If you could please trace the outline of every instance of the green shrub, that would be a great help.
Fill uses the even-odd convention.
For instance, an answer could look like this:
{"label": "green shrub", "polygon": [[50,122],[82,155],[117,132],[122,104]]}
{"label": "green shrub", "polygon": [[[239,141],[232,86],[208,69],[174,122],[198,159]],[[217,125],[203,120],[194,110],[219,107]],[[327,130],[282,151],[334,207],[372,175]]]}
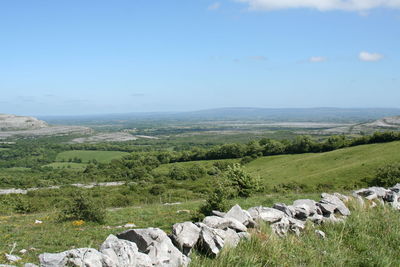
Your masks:
{"label": "green shrub", "polygon": [[66,204],[59,214],[59,221],[79,220],[90,221],[92,222],[103,223],[105,218],[105,211],[101,204],[102,203],[96,203],[93,198],[80,192],[76,192],[72,197]]}
{"label": "green shrub", "polygon": [[164,193],[165,193],[166,189],[165,186],[161,185],[155,185],[151,187],[149,191],[151,193],[149,194],[156,195],[160,195]]}
{"label": "green shrub", "polygon": [[400,183],[400,163],[396,163],[392,164],[389,164],[377,169],[375,176],[371,183],[373,185],[381,186],[386,187],[394,186],[395,184]]}
{"label": "green shrub", "polygon": [[22,198],[18,196],[15,200],[14,204],[14,208],[15,212],[23,214],[29,213],[37,211],[37,207],[30,201],[29,202],[26,198]]}
{"label": "green shrub", "polygon": [[239,197],[249,197],[255,193],[259,190],[259,179],[247,173],[241,165],[237,163],[236,163],[231,166],[229,166],[226,173],[225,172],[225,176],[231,184],[232,187],[235,188],[236,192]]}

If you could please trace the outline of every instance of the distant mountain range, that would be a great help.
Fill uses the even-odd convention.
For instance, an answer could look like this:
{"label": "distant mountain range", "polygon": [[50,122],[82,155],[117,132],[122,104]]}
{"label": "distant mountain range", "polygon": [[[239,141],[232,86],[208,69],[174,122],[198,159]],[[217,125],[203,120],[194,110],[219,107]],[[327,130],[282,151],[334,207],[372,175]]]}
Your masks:
{"label": "distant mountain range", "polygon": [[94,121],[99,122],[103,121],[126,120],[143,120],[148,119],[157,120],[157,119],[168,120],[260,120],[272,122],[330,122],[353,123],[358,123],[371,122],[380,118],[400,115],[400,109],[396,108],[277,108],[261,108],[239,107],[234,107],[230,108],[223,108],[203,110],[187,112],[170,112],[138,113],[112,114],[96,115],[74,116],[41,116],[40,118],[50,123],[64,123],[82,121]]}

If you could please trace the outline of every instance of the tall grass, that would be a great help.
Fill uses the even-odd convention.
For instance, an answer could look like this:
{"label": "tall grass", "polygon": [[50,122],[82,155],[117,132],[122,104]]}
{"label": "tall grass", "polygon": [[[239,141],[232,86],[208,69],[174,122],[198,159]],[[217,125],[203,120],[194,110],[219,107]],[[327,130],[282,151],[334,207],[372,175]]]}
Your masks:
{"label": "tall grass", "polygon": [[[316,227],[310,224],[300,236],[290,235],[282,239],[271,233],[269,227],[265,227],[260,231],[253,234],[251,240],[241,242],[237,248],[224,250],[216,259],[210,259],[200,255],[193,255],[191,267],[210,266],[216,267],[229,266],[247,267],[282,266],[388,266],[400,266],[400,213],[387,206],[374,208],[363,208],[352,205],[352,215],[343,223],[327,224]],[[316,228],[326,232],[326,239],[322,239],[314,233]]]}

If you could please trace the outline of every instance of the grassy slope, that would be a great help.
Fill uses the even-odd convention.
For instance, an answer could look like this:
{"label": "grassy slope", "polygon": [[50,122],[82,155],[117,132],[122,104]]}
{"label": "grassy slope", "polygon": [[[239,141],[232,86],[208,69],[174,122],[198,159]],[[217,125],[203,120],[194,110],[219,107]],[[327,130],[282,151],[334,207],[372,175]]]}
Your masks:
{"label": "grassy slope", "polygon": [[[98,248],[100,244],[104,241],[109,234],[115,234],[123,231],[124,229],[114,227],[128,223],[134,223],[139,227],[143,228],[148,227],[158,227],[169,232],[173,224],[177,222],[182,222],[190,220],[199,206],[203,204],[203,201],[190,201],[179,205],[169,206],[165,206],[160,204],[144,205],[108,210],[105,224],[101,225],[89,223],[81,226],[73,226],[71,222],[60,223],[56,221],[56,215],[55,211],[43,213],[24,215],[0,216],[0,264],[6,262],[2,256],[10,251],[14,242],[17,244],[16,251],[33,247],[38,251],[30,251],[25,255],[16,254],[22,257],[24,262],[37,262],[37,255],[44,252],[58,252],[70,249],[74,247],[91,247]],[[236,199],[231,201],[231,205],[238,203],[244,208],[248,208],[252,206],[261,205],[270,206],[274,203],[278,202],[291,203],[294,199],[307,198],[318,199],[319,196],[315,194],[291,194],[289,195],[280,195],[258,196],[246,199]],[[35,219],[44,221],[42,224],[35,224]],[[178,210],[187,210],[179,213]]]}
{"label": "grassy slope", "polygon": [[310,154],[286,155],[273,156],[260,158],[250,163],[246,166],[248,171],[255,175],[259,175],[264,183],[271,186],[295,181],[301,183],[309,185],[326,184],[331,184],[339,187],[341,186],[352,185],[364,178],[372,176],[376,168],[390,162],[400,161],[400,142],[392,142],[390,143],[366,145],[336,150],[331,152]]}
{"label": "grassy slope", "polygon": [[67,151],[59,153],[56,158],[56,161],[67,161],[76,157],[77,158],[81,159],[83,163],[87,163],[91,160],[96,160],[99,162],[105,163],[109,162],[114,159],[118,159],[124,156],[130,154],[126,152],[112,151],[87,151],[77,150],[73,150],[71,151]]}

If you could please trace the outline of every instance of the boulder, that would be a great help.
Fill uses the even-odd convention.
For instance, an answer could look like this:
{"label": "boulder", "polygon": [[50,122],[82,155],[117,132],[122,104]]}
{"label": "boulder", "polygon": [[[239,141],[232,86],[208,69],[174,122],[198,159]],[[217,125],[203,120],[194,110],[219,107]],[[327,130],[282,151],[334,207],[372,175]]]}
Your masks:
{"label": "boulder", "polygon": [[249,227],[251,228],[256,226],[256,224],[252,217],[249,213],[248,211],[242,209],[239,205],[235,205],[228,211],[224,217],[227,218],[231,218],[235,219],[247,227]]}
{"label": "boulder", "polygon": [[146,254],[150,257],[153,266],[174,267],[187,266],[191,260],[178,250],[173,244],[171,240],[163,230],[156,228],[148,228],[146,229],[131,229],[123,232],[117,235],[118,238],[130,241],[136,243],[139,251]]}
{"label": "boulder", "polygon": [[202,223],[198,223],[197,225],[199,226],[201,230],[200,234],[199,245],[200,250],[205,253],[211,256],[217,256],[225,244],[224,239],[225,236],[222,231],[218,229],[214,229]]}
{"label": "boulder", "polygon": [[101,246],[100,251],[101,252],[109,257],[116,263],[118,267],[128,267],[132,266],[143,267],[152,267],[152,262],[149,256],[143,253],[139,252],[136,244],[127,240],[119,239],[113,235],[109,235]]}
{"label": "boulder", "polygon": [[25,263],[23,267],[39,267],[37,265],[30,263],[26,263],[26,265]]}
{"label": "boulder", "polygon": [[220,217],[224,217],[226,214],[226,213],[214,210],[212,211],[212,215]]}
{"label": "boulder", "polygon": [[288,218],[290,217],[284,217],[279,221],[272,224],[271,223],[271,228],[274,233],[281,237],[285,236],[288,232],[290,228],[290,224]]}
{"label": "boulder", "polygon": [[308,216],[310,216],[318,212],[318,207],[317,209],[316,203],[314,200],[306,199],[302,199],[294,201],[292,206],[297,207],[307,207],[309,212]]}
{"label": "boulder", "polygon": [[248,212],[252,217],[255,220],[260,220],[265,222],[272,223],[279,222],[282,218],[286,217],[285,213],[279,210],[273,208],[269,208],[260,206],[258,207],[253,207],[248,210]]}
{"label": "boulder", "polygon": [[225,230],[229,228],[233,229],[239,232],[246,232],[247,230],[246,226],[245,226],[240,222],[237,220],[233,218],[227,218],[225,217],[223,218],[215,216],[208,216],[204,218],[203,223],[208,226],[212,228]]}
{"label": "boulder", "polygon": [[325,193],[324,193],[321,195],[323,199],[319,201],[321,202],[320,203],[326,204],[330,204],[335,206],[335,211],[337,210],[341,215],[345,216],[349,216],[351,213],[350,211],[342,201],[337,197],[333,195]]}
{"label": "boulder", "polygon": [[323,215],[326,217],[330,217],[332,213],[333,214],[334,214],[336,207],[335,205],[327,203],[317,203],[317,204],[321,210]]}
{"label": "boulder", "polygon": [[[233,230],[229,228],[225,230],[216,229],[218,230],[216,231],[220,233],[218,234],[222,237],[224,241],[224,247],[228,246],[229,247],[236,247],[240,241],[240,238],[238,234]],[[248,233],[246,232],[240,232],[243,233]]]}
{"label": "boulder", "polygon": [[236,234],[238,235],[240,239],[250,240],[251,239],[251,235],[247,232],[240,232]]}
{"label": "boulder", "polygon": [[311,214],[311,212],[308,206],[303,204],[304,205],[299,205],[294,207],[295,212],[295,216],[294,217],[300,220],[301,220],[305,221]]}
{"label": "boulder", "polygon": [[112,261],[108,256],[101,253],[95,249],[89,248],[81,248],[75,249],[59,253],[46,253],[39,255],[40,267],[66,267],[72,266],[79,267],[83,266],[88,267],[117,267],[117,263]]}
{"label": "boulder", "polygon": [[389,189],[392,191],[398,193],[400,193],[400,183],[397,183],[396,185]]}
{"label": "boulder", "polygon": [[376,197],[379,198],[384,198],[385,196],[390,190],[388,190],[382,187],[371,187],[366,189],[364,188],[353,192],[356,194],[366,198],[368,197],[373,198],[369,196],[376,194]]}
{"label": "boulder", "polygon": [[185,222],[183,223],[177,223],[173,225],[171,238],[174,244],[180,249],[182,253],[188,256],[190,253],[192,248],[195,246],[199,239],[201,229],[191,222]]}
{"label": "boulder", "polygon": [[275,205],[274,203],[273,209],[275,209],[279,210],[283,212],[288,216],[290,217],[294,217],[296,214],[296,212],[293,206],[287,206],[286,204],[282,203],[276,203]]}
{"label": "boulder", "polygon": [[287,217],[287,219],[289,222],[289,230],[297,235],[300,235],[300,233],[305,227],[305,222],[295,219],[296,218]]}
{"label": "boulder", "polygon": [[311,215],[313,216],[308,217],[309,220],[315,224],[322,224],[324,220],[324,216],[316,213],[317,214]]}
{"label": "boulder", "polygon": [[335,192],[333,195],[337,197],[342,201],[344,202],[348,202],[350,199],[349,197],[339,193]]}

